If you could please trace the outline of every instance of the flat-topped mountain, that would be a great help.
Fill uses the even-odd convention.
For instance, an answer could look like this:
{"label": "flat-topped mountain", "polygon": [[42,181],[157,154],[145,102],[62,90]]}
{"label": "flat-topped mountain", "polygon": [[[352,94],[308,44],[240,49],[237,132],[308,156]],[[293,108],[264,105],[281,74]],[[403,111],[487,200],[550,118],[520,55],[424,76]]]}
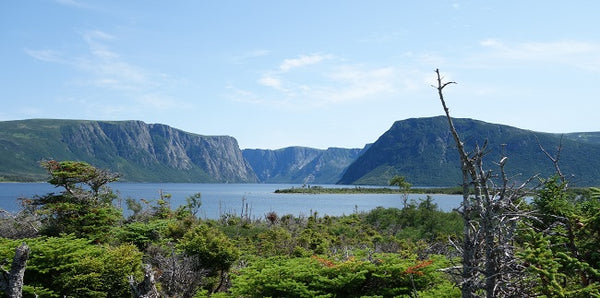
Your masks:
{"label": "flat-topped mountain", "polygon": [[122,175],[121,181],[167,182],[257,182],[257,177],[244,158],[236,140],[228,136],[204,136],[185,132],[162,124],[149,124],[139,121],[100,121],[33,119],[29,120],[0,122],[0,179],[5,180],[44,180],[46,175],[39,165],[40,161],[49,159],[85,161],[98,167],[109,169]]}
{"label": "flat-topped mountain", "polygon": [[[419,186],[454,186],[462,182],[459,157],[445,117],[439,116],[428,118],[417,118],[398,121],[373,144],[369,149],[350,165],[338,183],[343,184],[386,184],[395,175],[404,175],[411,184]],[[560,145],[561,151],[559,164],[563,173],[577,186],[600,185],[600,133],[574,133],[566,135],[535,132],[504,125],[495,124],[469,119],[453,118],[455,126],[467,149],[472,149],[476,144],[483,145],[487,139],[489,152],[485,159],[485,169],[500,170],[493,162],[498,162],[503,152],[509,158],[506,165],[507,173],[518,180],[527,178],[537,174],[544,178],[554,174],[554,167],[551,161],[540,149],[540,145],[551,154],[555,154]]]}

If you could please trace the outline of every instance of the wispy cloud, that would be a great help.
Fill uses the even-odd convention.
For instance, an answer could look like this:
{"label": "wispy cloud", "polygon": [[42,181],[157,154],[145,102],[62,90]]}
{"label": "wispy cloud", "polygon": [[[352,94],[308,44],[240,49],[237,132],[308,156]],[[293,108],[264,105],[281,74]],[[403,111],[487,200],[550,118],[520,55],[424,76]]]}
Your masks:
{"label": "wispy cloud", "polygon": [[270,75],[265,75],[259,79],[258,82],[259,83],[264,86],[271,87],[277,89],[282,89],[282,84],[281,80]]}
{"label": "wispy cloud", "polygon": [[266,90],[248,88],[242,91],[230,85],[230,97],[238,100],[274,106],[283,106],[291,108],[307,108],[320,107],[352,101],[370,101],[388,97],[401,89],[412,90],[416,84],[407,72],[401,72],[398,68],[390,66],[381,67],[357,64],[352,66],[330,54],[314,54],[310,55],[300,55],[294,58],[283,59],[276,68],[263,72],[256,81],[258,86],[270,88]]}
{"label": "wispy cloud", "polygon": [[333,58],[329,55],[313,54],[311,55],[302,55],[298,58],[286,59],[280,64],[279,69],[284,72],[290,71],[292,69],[319,63],[324,60]]}
{"label": "wispy cloud", "polygon": [[494,59],[506,61],[515,61],[520,63],[527,62],[559,63],[579,68],[596,71],[600,71],[600,44],[596,43],[577,41],[528,42],[524,43],[509,43],[496,39],[485,39],[480,42],[480,46],[489,51],[484,54],[483,59]]}
{"label": "wispy cloud", "polygon": [[39,50],[26,49],[28,48],[24,49],[25,53],[34,58],[38,60],[46,62],[61,63],[66,63],[63,58],[61,53],[57,51],[49,49]]}
{"label": "wispy cloud", "polygon": [[116,52],[112,51],[107,43],[115,39],[115,37],[102,31],[95,30],[93,31],[88,31],[83,34],[83,38],[87,44],[89,49],[89,55],[76,58],[73,62],[74,66],[92,75],[91,83],[95,84],[100,87],[130,90],[147,88],[152,84],[151,73],[124,60]]}
{"label": "wispy cloud", "polygon": [[226,85],[227,93],[223,96],[233,101],[251,104],[259,104],[261,105],[265,103],[263,99],[262,99],[253,92],[248,90],[239,89],[232,84]]}
{"label": "wispy cloud", "polygon": [[73,0],[55,0],[55,2],[61,5],[73,7],[78,8],[89,8],[91,7],[87,4],[81,1]]}
{"label": "wispy cloud", "polygon": [[170,84],[169,78],[163,74],[148,70],[142,67],[132,64],[122,57],[111,46],[118,38],[106,32],[99,30],[90,30],[82,33],[81,38],[87,47],[87,51],[81,52],[58,51],[51,49],[34,50],[25,48],[25,53],[35,59],[46,62],[60,64],[78,70],[82,75],[72,79],[71,85],[76,85],[86,87],[94,87],[117,92],[121,92],[124,97],[133,99],[133,103],[142,103],[148,106],[159,108],[173,107],[173,99],[168,97],[162,98],[156,90]]}
{"label": "wispy cloud", "polygon": [[99,40],[104,41],[113,40],[116,38],[115,37],[107,33],[100,30],[89,30],[91,31],[87,31],[83,34],[83,38],[86,42],[91,43],[93,43]]}
{"label": "wispy cloud", "polygon": [[82,38],[88,46],[88,52],[74,54],[47,49],[39,50],[25,49],[26,54],[34,58],[46,62],[62,64],[75,68],[87,74],[87,78],[84,77],[81,81],[101,87],[132,90],[145,88],[152,84],[152,77],[156,77],[152,73],[125,61],[116,52],[112,51],[107,43],[115,39],[115,37],[102,31],[95,30],[83,32]]}
{"label": "wispy cloud", "polygon": [[235,64],[244,63],[246,60],[261,57],[267,56],[271,53],[270,52],[269,50],[261,49],[255,49],[257,50],[253,50],[242,53],[241,54],[230,57],[230,62]]}
{"label": "wispy cloud", "polygon": [[278,68],[264,72],[257,81],[261,86],[269,87],[281,92],[285,93],[289,96],[293,96],[300,91],[305,92],[308,87],[298,82],[296,82],[286,77],[291,75],[290,73],[297,70],[302,70],[301,75],[308,73],[319,75],[317,70],[308,68],[310,66],[315,66],[321,62],[329,59],[333,59],[333,55],[312,54],[310,55],[301,55],[295,58],[284,59],[279,65]]}
{"label": "wispy cloud", "polygon": [[339,84],[337,88],[328,88],[325,93],[318,95],[327,101],[334,102],[343,102],[353,100],[376,100],[378,95],[394,93],[396,90],[395,84],[398,77],[395,69],[391,67],[375,68],[368,68],[352,66],[342,66],[333,72],[327,74],[331,79]]}

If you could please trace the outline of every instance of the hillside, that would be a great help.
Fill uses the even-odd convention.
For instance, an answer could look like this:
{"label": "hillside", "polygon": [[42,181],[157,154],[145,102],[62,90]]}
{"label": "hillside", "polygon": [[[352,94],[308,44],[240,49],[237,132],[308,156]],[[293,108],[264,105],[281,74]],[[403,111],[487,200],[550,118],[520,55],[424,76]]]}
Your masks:
{"label": "hillside", "polygon": [[363,151],[363,149],[355,149],[329,148],[325,150],[303,147],[289,147],[276,150],[250,149],[246,149],[242,151],[244,157],[249,163],[257,175],[260,182],[269,183],[297,183],[302,184],[306,183],[335,184],[340,178],[344,171]]}
{"label": "hillside", "polygon": [[[369,149],[350,165],[338,183],[343,184],[387,184],[390,178],[396,175],[406,176],[409,182],[418,186],[454,186],[461,182],[460,165],[454,142],[449,132],[447,120],[443,116],[427,118],[417,118],[398,121],[372,145]],[[539,174],[544,178],[554,173],[553,165],[540,149],[539,143],[548,151],[554,153],[561,143],[561,135],[535,132],[508,126],[488,123],[470,119],[454,119],[454,123],[467,148],[472,148],[477,144],[482,145],[487,138],[489,153],[484,166],[490,169],[498,170],[493,162],[499,160],[502,150],[509,158],[506,167],[509,175],[523,178]],[[597,134],[591,133],[568,134],[563,138],[560,165],[564,174],[569,176],[574,185],[580,186],[591,185],[600,185],[600,143],[595,141]]]}
{"label": "hillside", "polygon": [[[275,150],[251,149],[240,150],[236,140],[228,136],[204,136],[185,132],[162,124],[149,124],[139,121],[101,121],[40,119],[0,122],[0,181],[38,181],[46,179],[46,173],[39,166],[39,162],[46,159],[85,161],[101,168],[106,168],[122,174],[122,181],[149,182],[202,182],[233,183],[242,182],[317,184],[355,184],[386,185],[393,175],[404,175],[414,186],[456,186],[461,180],[458,155],[445,118],[441,117],[417,118],[398,121],[374,143],[362,149],[329,148],[325,150],[302,147],[291,147]],[[507,164],[508,174],[521,178],[539,174],[545,178],[554,173],[553,165],[538,147],[540,142],[546,150],[554,153],[562,140],[561,168],[575,186],[600,185],[600,133],[590,132],[559,134],[542,133],[469,119],[455,119],[455,124],[468,149],[489,140],[486,168],[497,170],[493,162],[499,160],[502,149],[510,159]]]}
{"label": "hillside", "polygon": [[109,169],[122,175],[121,181],[166,182],[256,182],[256,176],[242,155],[236,140],[227,136],[204,136],[188,133],[162,124],[149,124],[139,121],[96,121],[34,119],[28,120],[0,122],[0,180],[23,181],[45,180],[46,173],[39,167],[39,162],[46,159],[85,161],[98,167]]}
{"label": "hillside", "polygon": [[600,144],[600,132],[577,132],[575,133],[570,133],[564,134],[564,137],[575,141],[584,142],[595,144]]}

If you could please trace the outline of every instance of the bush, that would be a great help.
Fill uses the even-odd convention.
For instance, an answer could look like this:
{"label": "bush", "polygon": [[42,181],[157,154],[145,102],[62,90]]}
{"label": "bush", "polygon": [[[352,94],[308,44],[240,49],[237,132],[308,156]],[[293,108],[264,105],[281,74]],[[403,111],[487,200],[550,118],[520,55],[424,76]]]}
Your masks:
{"label": "bush", "polygon": [[128,276],[141,276],[141,266],[142,254],[132,245],[109,246],[93,244],[91,240],[79,238],[70,235],[59,237],[41,237],[16,241],[4,239],[0,241],[0,258],[12,258],[14,254],[14,249],[24,241],[29,245],[31,249],[25,275],[24,294],[54,297],[126,297],[130,295]]}
{"label": "bush", "polygon": [[415,293],[432,293],[445,291],[447,294],[459,296],[460,292],[456,289],[452,290],[452,285],[438,269],[449,265],[448,260],[440,256],[436,256],[429,260],[421,261],[411,258],[402,258],[396,254],[373,254],[370,259],[359,259],[352,257],[337,260],[321,256],[291,258],[283,257],[273,257],[265,259],[257,259],[249,266],[233,274],[233,284],[231,291],[234,297],[313,297],[317,296],[330,297],[391,296],[413,295]]}

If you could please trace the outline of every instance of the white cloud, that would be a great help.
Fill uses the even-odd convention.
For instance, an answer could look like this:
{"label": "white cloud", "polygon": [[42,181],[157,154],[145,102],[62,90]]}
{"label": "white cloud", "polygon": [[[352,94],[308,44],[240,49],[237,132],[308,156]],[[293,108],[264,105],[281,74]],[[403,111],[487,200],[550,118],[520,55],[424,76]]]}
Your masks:
{"label": "white cloud", "polygon": [[481,46],[486,47],[502,47],[502,45],[500,41],[496,39],[490,38],[483,40],[480,43]]}
{"label": "white cloud", "polygon": [[37,50],[25,49],[24,51],[30,56],[38,60],[44,61],[47,62],[62,63],[64,62],[61,53],[58,52],[53,50],[48,49],[44,50]]}
{"label": "white cloud", "polygon": [[332,56],[316,54],[310,55],[301,55],[300,57],[292,59],[285,59],[281,64],[279,68],[281,71],[286,72],[292,70],[292,69],[309,65],[318,63],[324,60],[332,58],[330,57]]}
{"label": "white cloud", "polygon": [[55,2],[62,5],[74,7],[79,8],[88,8],[88,5],[80,1],[72,0],[55,0]]}
{"label": "white cloud", "polygon": [[[90,30],[82,33],[81,38],[87,47],[85,52],[76,52],[64,50],[60,52],[50,49],[39,50],[25,49],[25,53],[38,60],[59,64],[78,70],[82,74],[71,79],[68,86],[101,88],[105,91],[115,92],[123,98],[130,99],[130,101],[119,102],[118,106],[126,106],[130,110],[136,110],[140,107],[152,107],[156,109],[181,108],[181,103],[164,94],[164,90],[175,83],[168,75],[151,71],[131,63],[122,57],[118,52],[114,51],[112,42],[119,40],[114,36],[100,30]],[[92,101],[81,103],[92,108]]]}
{"label": "white cloud", "polygon": [[114,89],[125,89],[129,90],[146,88],[152,86],[152,79],[153,75],[141,68],[133,65],[124,60],[115,52],[111,50],[106,42],[116,39],[115,37],[100,30],[84,31],[82,38],[88,46],[89,52],[85,53],[72,54],[60,52],[51,49],[39,50],[24,49],[27,54],[36,59],[47,62],[68,65],[90,75],[86,78],[78,78],[78,81],[102,87]]}
{"label": "white cloud", "polygon": [[84,81],[99,87],[121,90],[144,90],[155,86],[155,81],[160,81],[160,76],[147,71],[128,62],[121,58],[119,54],[110,49],[108,42],[115,40],[114,36],[99,30],[85,31],[82,37],[89,49],[89,53],[80,55],[73,58],[68,63],[91,76]]}
{"label": "white cloud", "polygon": [[[327,108],[348,103],[377,102],[383,102],[399,97],[403,94],[413,94],[429,87],[423,77],[433,78],[433,70],[426,74],[413,68],[389,65],[349,64],[346,59],[342,59],[330,54],[314,54],[312,55],[300,55],[292,59],[284,59],[273,69],[263,71],[255,80],[256,85],[239,88],[232,83],[228,88],[227,98],[240,102],[245,102],[279,108],[299,110],[297,109]],[[421,55],[415,55],[411,54],[411,58],[419,61],[428,58]],[[270,87],[266,90],[258,87]]]}
{"label": "white cloud", "polygon": [[[286,72],[278,72],[276,77],[273,71],[265,74],[257,80],[258,84],[272,88],[275,93],[265,93],[257,101],[258,96],[249,89],[242,91],[230,86],[233,91],[229,96],[237,101],[241,101],[295,109],[300,108],[311,108],[339,104],[352,101],[366,101],[381,100],[397,93],[400,89],[413,90],[417,79],[410,77],[414,74],[401,73],[396,67],[373,67],[362,65],[332,65],[313,69],[304,69],[293,74]],[[298,59],[298,61],[289,65],[308,65],[318,59]]]}
{"label": "white cloud", "polygon": [[595,71],[600,71],[600,44],[580,41],[563,41],[541,42],[509,43],[494,39],[481,40],[480,44],[483,48],[488,49],[490,52],[484,54],[482,59],[497,59],[508,61],[515,61],[520,63],[527,62],[538,62],[554,64],[559,63],[570,66]]}
{"label": "white cloud", "polygon": [[340,85],[338,87],[328,91],[329,94],[320,94],[329,101],[336,102],[341,102],[360,99],[365,100],[369,100],[376,99],[378,95],[395,92],[396,71],[392,67],[388,67],[367,69],[363,67],[349,66],[342,66],[327,75]]}
{"label": "white cloud", "polygon": [[112,40],[116,38],[112,35],[107,33],[100,30],[88,30],[90,31],[86,31],[83,35],[84,40],[89,43],[95,42],[97,40],[102,40],[106,41],[107,40]]}
{"label": "white cloud", "polygon": [[282,84],[280,79],[267,75],[266,75],[262,77],[257,81],[260,83],[260,84],[265,86],[270,87],[277,89],[281,89],[282,88],[281,84]]}
{"label": "white cloud", "polygon": [[[297,58],[289,59],[285,59],[282,61],[277,69],[265,72],[257,81],[260,85],[272,88],[285,93],[289,96],[295,94],[299,91],[304,92],[311,87],[304,84],[295,82],[285,77],[291,70],[317,64],[322,61],[333,58],[329,55],[314,54],[312,55],[301,55]],[[302,72],[314,73],[315,69],[308,69],[304,68]]]}

